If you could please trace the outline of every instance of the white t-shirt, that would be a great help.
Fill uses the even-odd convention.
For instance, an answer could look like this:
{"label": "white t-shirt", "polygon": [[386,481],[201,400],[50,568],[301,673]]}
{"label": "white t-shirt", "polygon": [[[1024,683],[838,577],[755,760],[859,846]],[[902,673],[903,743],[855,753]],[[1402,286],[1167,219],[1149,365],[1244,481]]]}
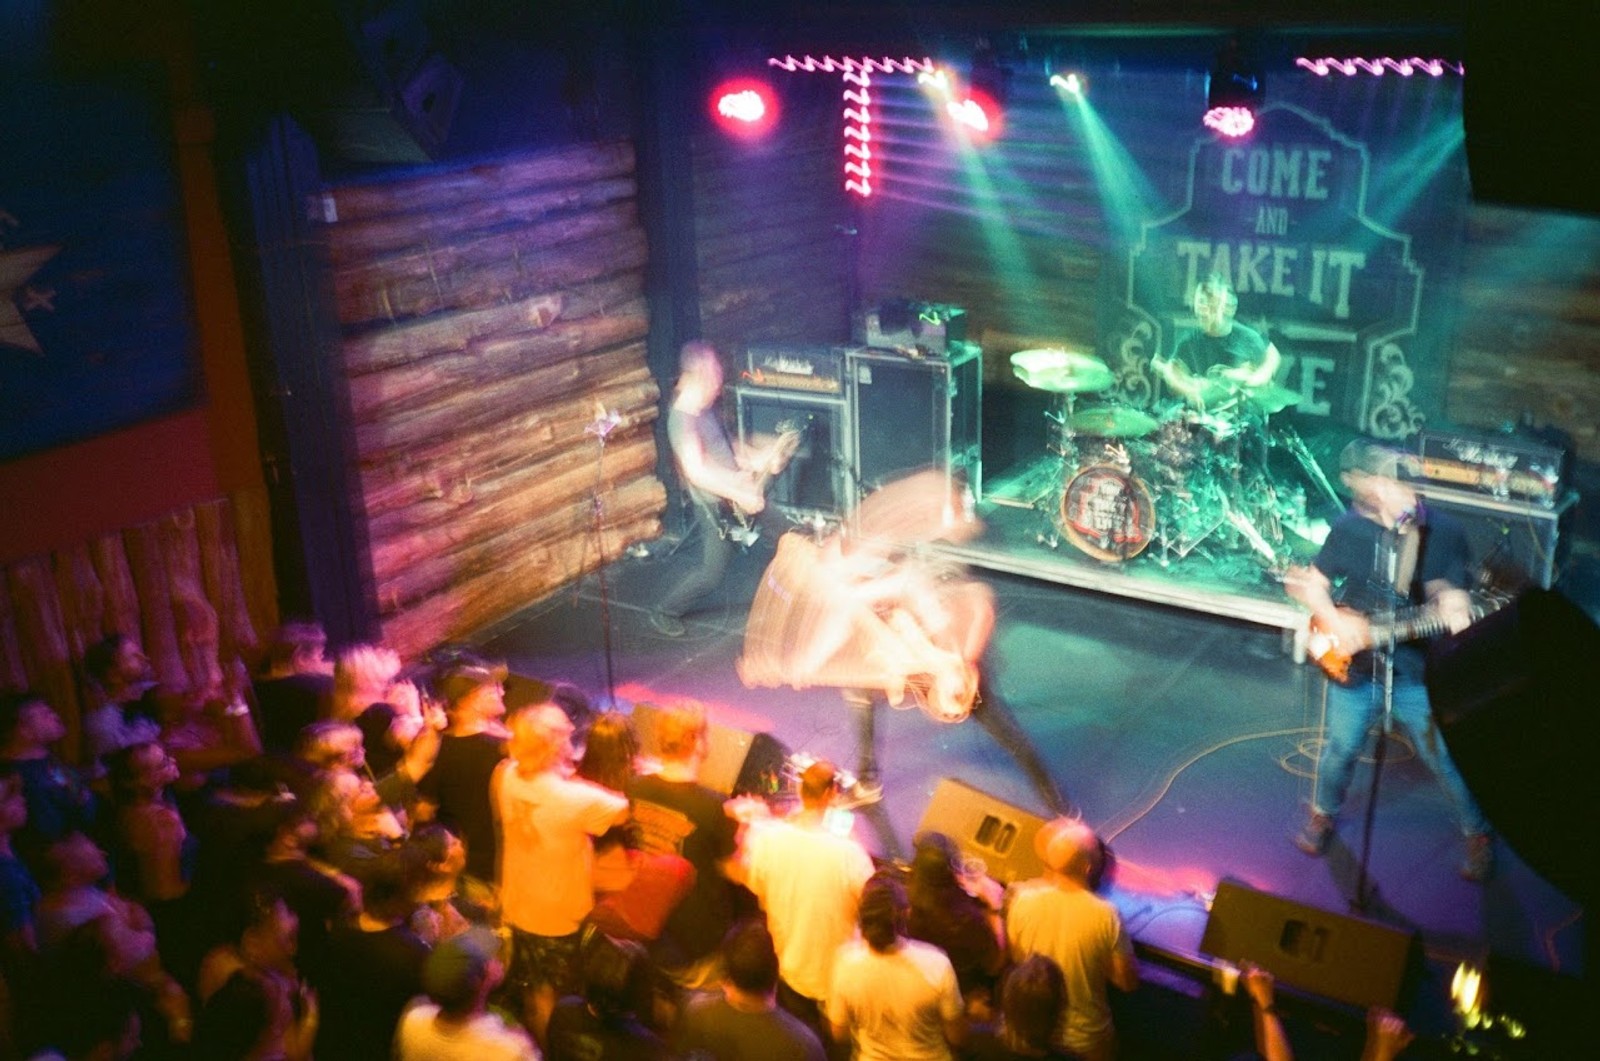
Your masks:
{"label": "white t-shirt", "polygon": [[530,778],[521,777],[512,765],[500,772],[499,798],[502,917],[518,930],[541,936],[560,937],[575,933],[593,908],[592,871],[592,837],[605,833],[629,805],[625,797],[586,781],[568,779],[547,771]]}
{"label": "white t-shirt", "polygon": [[540,1061],[540,1054],[524,1030],[509,1026],[494,1013],[482,1013],[461,1024],[438,1022],[439,1006],[425,1000],[417,1000],[404,1012],[397,1026],[394,1057],[399,1061]]}
{"label": "white t-shirt", "polygon": [[837,956],[827,1008],[829,1022],[851,1029],[858,1061],[948,1061],[953,1056],[944,1032],[945,1022],[957,1020],[965,1010],[953,966],[941,949],[921,941],[905,940],[891,953],[879,954],[859,939],[843,944]]}
{"label": "white t-shirt", "polygon": [[1062,889],[1045,880],[1033,880],[1020,885],[1006,912],[1006,928],[1012,956],[1019,958],[1041,953],[1060,965],[1066,984],[1067,1010],[1056,1041],[1072,1050],[1086,1054],[1109,1041],[1114,1030],[1106,990],[1114,954],[1122,952],[1131,960],[1131,943],[1123,931],[1118,913],[1112,904],[1089,891]]}
{"label": "white t-shirt", "polygon": [[778,821],[754,824],[747,835],[748,863],[747,885],[762,903],[774,941],[782,978],[796,993],[821,1002],[828,997],[833,965],[839,946],[856,937],[858,901],[863,887],[874,871],[871,857],[852,837],[835,835],[819,827]]}

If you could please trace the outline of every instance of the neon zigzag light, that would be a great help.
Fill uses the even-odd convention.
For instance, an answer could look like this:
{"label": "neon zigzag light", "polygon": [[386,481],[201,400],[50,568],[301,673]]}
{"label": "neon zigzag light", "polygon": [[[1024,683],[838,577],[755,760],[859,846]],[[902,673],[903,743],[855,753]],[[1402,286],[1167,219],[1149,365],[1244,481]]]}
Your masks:
{"label": "neon zigzag light", "polygon": [[1402,58],[1382,57],[1365,58],[1361,57],[1340,58],[1336,57],[1306,58],[1300,57],[1295,60],[1296,65],[1324,78],[1335,71],[1351,77],[1365,72],[1380,77],[1390,70],[1406,78],[1420,71],[1437,78],[1448,72],[1464,77],[1464,64],[1448,60],[1413,57]]}

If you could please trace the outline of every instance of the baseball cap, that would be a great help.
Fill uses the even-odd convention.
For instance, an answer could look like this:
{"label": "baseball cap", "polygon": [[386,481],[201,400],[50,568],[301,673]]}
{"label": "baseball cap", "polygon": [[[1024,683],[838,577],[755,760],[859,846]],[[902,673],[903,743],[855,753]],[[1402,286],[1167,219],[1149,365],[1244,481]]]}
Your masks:
{"label": "baseball cap", "polygon": [[481,986],[491,963],[499,958],[502,950],[500,937],[488,928],[474,927],[439,942],[425,961],[422,973],[422,985],[427,994],[443,1008],[461,1007],[470,1002]]}
{"label": "baseball cap", "polygon": [[454,668],[439,682],[439,694],[447,705],[454,706],[471,693],[482,686],[492,684],[503,684],[510,672],[505,665],[492,665],[469,664]]}

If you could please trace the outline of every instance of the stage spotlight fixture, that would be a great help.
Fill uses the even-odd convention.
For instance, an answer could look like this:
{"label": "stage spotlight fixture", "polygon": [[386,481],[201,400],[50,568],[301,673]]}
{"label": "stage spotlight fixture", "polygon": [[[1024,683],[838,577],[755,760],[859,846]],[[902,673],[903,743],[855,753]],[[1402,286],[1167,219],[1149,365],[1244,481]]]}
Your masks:
{"label": "stage spotlight fixture", "polygon": [[1080,100],[1084,98],[1087,90],[1087,79],[1075,72],[1051,74],[1048,84],[1070,97]]}
{"label": "stage spotlight fixture", "polygon": [[714,88],[709,101],[712,118],[724,132],[737,138],[750,140],[762,138],[776,126],[780,109],[776,94],[767,82],[757,78],[741,77],[722,81]]}
{"label": "stage spotlight fixture", "polygon": [[1259,73],[1247,63],[1238,42],[1230,40],[1220,51],[1208,75],[1207,86],[1207,108],[1203,120],[1204,126],[1229,137],[1242,137],[1254,128],[1255,112],[1262,98],[1262,80]]}

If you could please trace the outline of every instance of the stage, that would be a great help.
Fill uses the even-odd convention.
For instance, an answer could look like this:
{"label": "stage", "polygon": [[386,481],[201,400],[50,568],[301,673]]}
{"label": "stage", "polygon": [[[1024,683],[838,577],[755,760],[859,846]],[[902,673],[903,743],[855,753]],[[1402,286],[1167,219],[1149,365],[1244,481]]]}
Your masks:
{"label": "stage", "polygon": [[[994,541],[969,547],[999,599],[993,681],[1068,799],[1114,849],[1117,865],[1112,896],[1140,945],[1180,955],[1196,954],[1218,880],[1226,877],[1325,911],[1347,913],[1356,894],[1360,829],[1371,773],[1359,770],[1332,850],[1322,860],[1306,857],[1289,842],[1306,811],[1323,691],[1321,675],[1285,652],[1286,621],[1261,619],[1284,605],[1252,592],[1254,615],[1232,602],[1196,607],[1158,597],[1149,589],[1123,594],[1088,581],[1134,577],[1117,571],[1035,578],[1029,566],[1076,563],[1057,549],[1048,557],[1017,554],[1004,569]],[[1420,934],[1428,971],[1414,1004],[1425,1020],[1440,1020],[1449,973],[1458,961],[1503,958],[1564,975],[1581,969],[1581,910],[1501,846],[1497,874],[1483,886],[1465,882],[1455,872],[1462,850],[1442,791],[1403,745],[1394,746],[1382,778],[1372,841],[1370,918]],[[748,602],[772,548],[767,540],[738,555],[716,608],[688,617],[685,637],[666,639],[647,623],[648,610],[691,557],[695,546],[663,539],[606,569],[613,678],[618,705],[686,696],[705,702],[714,720],[742,730],[769,732],[790,749],[854,764],[852,721],[835,690],[744,689],[735,673]],[[861,812],[857,827],[874,853],[892,859],[906,853],[941,779],[955,779],[1003,803],[1043,817],[1045,808],[1018,764],[974,722],[942,726],[915,710],[885,712],[880,726],[885,793],[882,805]],[[501,624],[481,642],[523,674],[572,681],[601,698],[608,686],[598,578],[592,576]],[[1198,602],[1205,590],[1175,589]]]}

